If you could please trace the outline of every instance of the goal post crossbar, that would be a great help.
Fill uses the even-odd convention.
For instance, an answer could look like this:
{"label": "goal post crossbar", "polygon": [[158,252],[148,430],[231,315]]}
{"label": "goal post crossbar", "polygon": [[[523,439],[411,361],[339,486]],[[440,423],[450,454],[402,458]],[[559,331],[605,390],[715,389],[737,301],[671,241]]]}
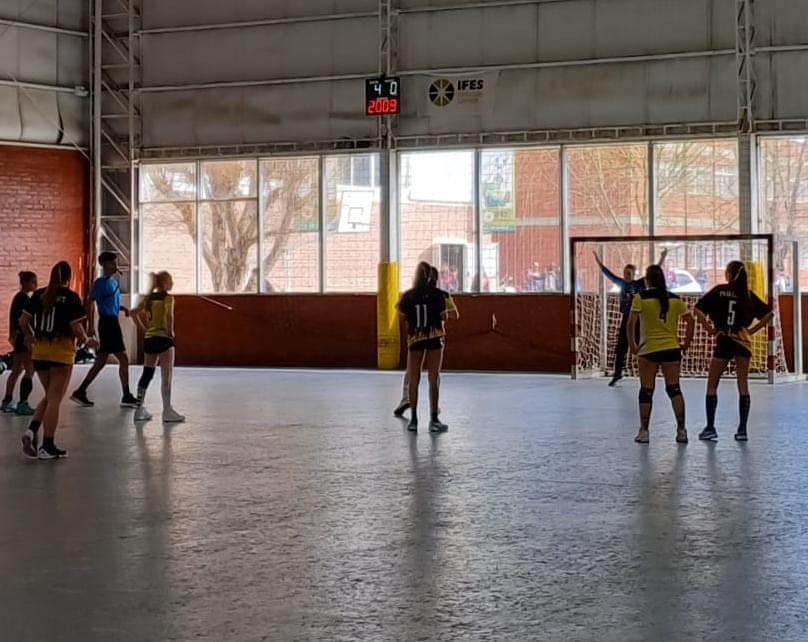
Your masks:
{"label": "goal post crossbar", "polygon": [[[607,245],[629,244],[633,246],[648,244],[649,249],[661,244],[709,244],[754,242],[761,246],[765,244],[765,258],[758,251],[760,263],[765,260],[765,293],[772,310],[778,310],[777,299],[774,289],[775,277],[774,261],[776,241],[774,234],[736,234],[714,235],[674,235],[614,236],[598,235],[569,237],[569,269],[571,292],[570,305],[571,355],[571,372],[573,379],[581,376],[579,347],[580,339],[579,299],[584,295],[579,294],[578,276],[579,272],[577,251],[580,245],[587,244],[595,247]],[[770,383],[774,383],[778,360],[785,361],[782,343],[782,331],[779,315],[771,320],[767,329],[765,356],[766,377]],[[592,321],[606,334],[609,297],[602,285],[599,289],[600,293],[591,296],[596,300],[600,297],[599,305],[602,318]],[[793,249],[795,283],[799,282],[798,246],[795,241],[777,237],[777,241],[790,244]],[[794,340],[801,336],[801,320],[797,316],[799,307],[799,296],[795,296]],[[604,338],[601,342],[600,368],[605,375],[607,364],[603,363],[607,349]],[[800,375],[802,368],[801,359],[794,358],[795,375]]]}

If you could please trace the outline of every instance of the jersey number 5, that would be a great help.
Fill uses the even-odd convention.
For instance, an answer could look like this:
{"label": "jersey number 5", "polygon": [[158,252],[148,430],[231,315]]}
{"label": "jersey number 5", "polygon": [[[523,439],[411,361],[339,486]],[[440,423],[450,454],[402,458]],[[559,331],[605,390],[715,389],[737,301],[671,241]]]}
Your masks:
{"label": "jersey number 5", "polygon": [[428,327],[428,305],[419,304],[415,305],[416,321],[416,327],[420,329]]}
{"label": "jersey number 5", "polygon": [[730,330],[734,326],[736,315],[735,306],[737,302],[736,300],[730,300],[728,304],[728,312],[727,323]]}

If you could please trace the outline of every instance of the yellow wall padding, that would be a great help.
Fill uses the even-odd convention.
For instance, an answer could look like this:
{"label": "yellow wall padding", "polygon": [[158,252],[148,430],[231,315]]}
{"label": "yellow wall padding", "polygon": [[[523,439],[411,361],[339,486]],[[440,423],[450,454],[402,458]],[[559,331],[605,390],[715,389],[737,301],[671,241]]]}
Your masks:
{"label": "yellow wall padding", "polygon": [[[766,286],[767,272],[766,266],[763,263],[751,261],[745,261],[744,264],[747,272],[749,288],[755,294],[762,300],[767,302],[767,290]],[[768,347],[768,338],[766,330],[764,329],[752,338],[752,365],[759,369],[764,368],[767,361]]]}
{"label": "yellow wall padding", "polygon": [[766,266],[760,262],[746,261],[744,263],[747,273],[749,286],[751,291],[764,301],[767,301],[767,290],[766,286],[767,272]]}
{"label": "yellow wall padding", "polygon": [[395,369],[399,367],[401,350],[400,345],[400,332],[399,317],[396,306],[400,297],[399,288],[399,265],[396,261],[391,263],[380,263],[378,267],[377,325],[377,360],[379,369]]}

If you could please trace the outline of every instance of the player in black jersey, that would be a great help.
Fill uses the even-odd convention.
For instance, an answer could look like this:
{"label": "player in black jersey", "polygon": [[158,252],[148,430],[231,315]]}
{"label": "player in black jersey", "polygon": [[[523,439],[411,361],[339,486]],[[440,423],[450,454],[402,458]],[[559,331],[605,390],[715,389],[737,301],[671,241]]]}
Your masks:
{"label": "player in black jersey", "polygon": [[[752,354],[752,336],[767,326],[773,315],[772,308],[749,290],[747,269],[741,261],[732,261],[726,266],[726,283],[717,286],[699,300],[695,307],[696,315],[700,321],[716,339],[714,353],[709,369],[706,397],[707,425],[698,437],[703,440],[716,440],[718,436],[714,424],[717,405],[717,389],[722,375],[730,361],[734,359],[736,367],[739,396],[739,425],[734,438],[738,441],[747,441],[747,424],[750,408],[748,380],[749,365]],[[758,323],[750,327],[756,318]]]}
{"label": "player in black jersey", "polygon": [[[26,341],[32,344],[32,355],[34,367],[45,391],[45,398],[38,404],[31,422],[22,439],[24,453],[30,457],[48,460],[66,457],[68,452],[59,448],[54,443],[54,437],[58,424],[60,407],[69,383],[76,352],[76,339],[97,348],[97,341],[88,339],[83,325],[86,315],[79,295],[68,288],[73,273],[68,263],[63,261],[56,264],[52,269],[48,286],[35,292],[20,319],[20,328],[26,336]],[[41,445],[37,451],[37,431],[44,423],[44,437]]]}
{"label": "player in black jersey", "polygon": [[[402,386],[402,396],[401,400],[393,413],[395,417],[402,418],[405,411],[410,408],[409,395],[409,378],[406,369]],[[429,266],[430,273],[429,282],[429,286],[437,289],[439,280],[439,271],[434,265]],[[447,303],[447,312],[455,314],[455,318],[459,318],[456,306],[451,296],[448,292],[444,292]],[[418,269],[421,269],[420,264]]]}
{"label": "player in black jersey", "polygon": [[417,413],[418,393],[421,371],[425,367],[428,372],[430,399],[430,432],[441,432],[449,428],[439,420],[439,375],[442,363],[445,335],[444,323],[449,311],[453,311],[458,318],[459,316],[449,294],[430,284],[431,266],[425,262],[418,264],[413,288],[404,293],[398,305],[398,309],[406,321],[408,350],[407,367],[407,376],[409,383],[409,400],[411,411],[411,419],[407,429],[413,432],[417,431],[418,421]]}
{"label": "player in black jersey", "polygon": [[[14,297],[11,304],[9,315],[9,332],[8,341],[13,347],[13,360],[10,374],[6,384],[5,395],[0,406],[0,411],[4,413],[15,413],[21,416],[33,415],[33,410],[28,403],[28,399],[33,389],[33,366],[31,358],[30,348],[26,345],[24,335],[19,327],[19,320],[29,301],[30,294],[37,289],[37,278],[35,273],[26,271],[19,272],[20,290]],[[22,374],[20,385],[20,396],[19,403],[15,406],[13,402],[14,387]]]}

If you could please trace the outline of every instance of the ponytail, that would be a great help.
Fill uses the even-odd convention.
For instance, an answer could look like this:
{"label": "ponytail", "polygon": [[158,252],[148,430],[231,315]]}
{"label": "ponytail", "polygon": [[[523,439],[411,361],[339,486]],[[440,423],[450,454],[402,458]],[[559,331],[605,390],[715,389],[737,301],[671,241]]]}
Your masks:
{"label": "ponytail", "polygon": [[60,288],[68,284],[72,276],[72,271],[69,264],[65,261],[60,261],[52,268],[48,285],[43,296],[43,311],[47,312],[54,306]]}
{"label": "ponytail", "polygon": [[659,300],[660,304],[660,318],[664,323],[667,319],[667,315],[670,305],[670,295],[667,289],[667,285],[664,273],[662,269],[659,265],[652,265],[647,268],[645,277],[649,290],[653,290],[653,296]]}
{"label": "ponytail", "polygon": [[729,279],[729,283],[737,297],[743,299],[748,299],[751,297],[748,280],[748,273],[745,264],[740,261],[733,261],[728,264],[726,269]]}

